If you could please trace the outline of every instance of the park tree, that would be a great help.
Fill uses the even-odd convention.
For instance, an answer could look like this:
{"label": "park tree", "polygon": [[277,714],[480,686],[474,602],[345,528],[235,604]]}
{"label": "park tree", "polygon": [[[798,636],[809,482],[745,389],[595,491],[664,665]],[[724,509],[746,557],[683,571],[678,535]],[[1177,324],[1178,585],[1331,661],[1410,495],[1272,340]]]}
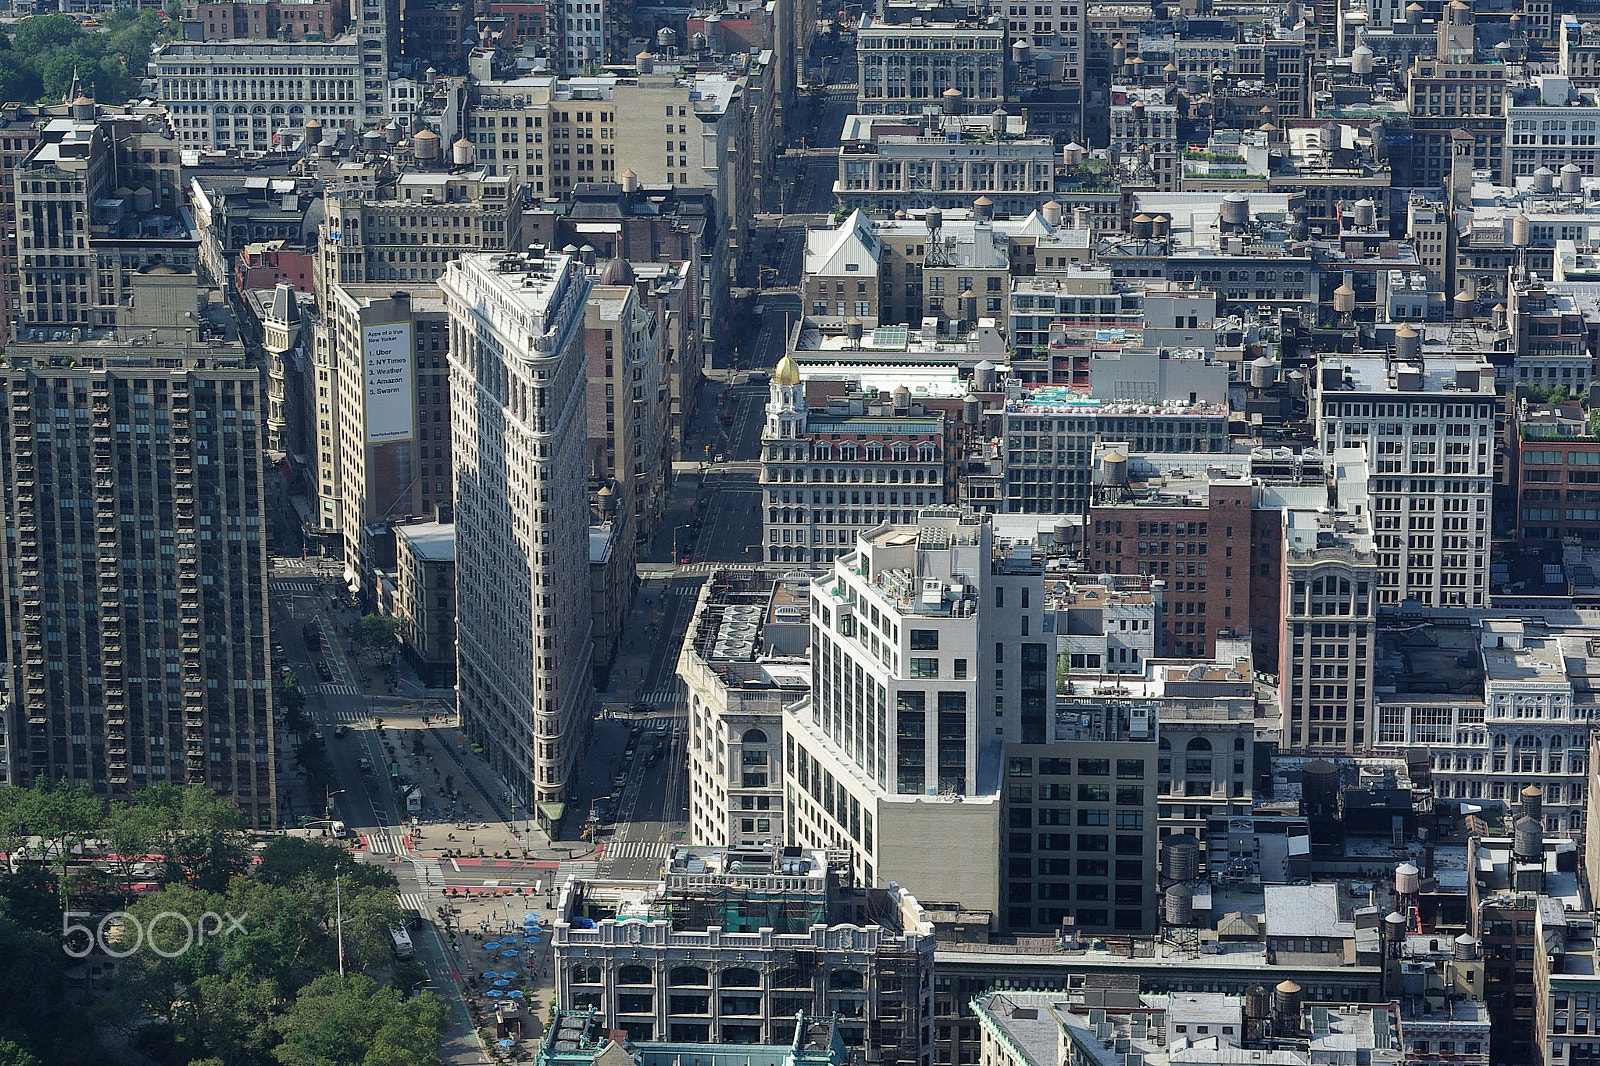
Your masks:
{"label": "park tree", "polygon": [[400,619],[394,616],[373,613],[363,616],[357,624],[356,635],[357,645],[372,662],[380,664],[390,664],[399,648],[399,640],[402,624]]}
{"label": "park tree", "polygon": [[192,884],[211,892],[223,891],[230,881],[248,871],[250,856],[246,817],[239,808],[204,786],[192,786],[183,790],[176,810],[173,827],[167,833],[165,859],[169,880]]}
{"label": "park tree", "polygon": [[329,974],[307,986],[278,1021],[283,1042],[275,1051],[280,1066],[436,1066],[438,1049],[448,1014],[439,998],[426,993],[404,1000],[396,989],[380,987],[372,978],[360,974],[343,977]]}

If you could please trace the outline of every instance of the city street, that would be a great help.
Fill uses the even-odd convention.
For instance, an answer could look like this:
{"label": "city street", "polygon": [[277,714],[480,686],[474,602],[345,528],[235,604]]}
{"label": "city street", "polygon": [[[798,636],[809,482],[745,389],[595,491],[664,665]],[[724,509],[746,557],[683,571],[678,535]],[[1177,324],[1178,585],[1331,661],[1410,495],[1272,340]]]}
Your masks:
{"label": "city street", "polygon": [[[400,905],[422,915],[412,934],[417,958],[452,1009],[442,1057],[462,1065],[488,1062],[474,1029],[495,1019],[485,974],[515,972],[525,1039],[537,1039],[550,1001],[548,929],[531,944],[521,927],[525,914],[540,913],[547,923],[558,885],[572,875],[654,880],[667,851],[687,829],[686,708],[675,664],[703,582],[717,564],[751,565],[762,561],[759,459],[767,386],[766,375],[784,353],[789,333],[803,311],[799,289],[807,225],[820,224],[832,207],[836,158],[814,150],[836,142],[851,100],[848,91],[819,91],[806,96],[807,150],[787,155],[779,165],[780,214],[754,220],[763,285],[734,326],[737,343],[716,346],[717,360],[689,425],[661,523],[639,555],[641,580],[607,689],[595,695],[596,716],[558,828],[561,839],[548,840],[456,729],[453,691],[425,689],[402,663],[392,676],[358,657],[351,635],[359,613],[347,606],[334,561],[299,559],[299,533],[284,500],[274,523],[275,538],[292,557],[275,560],[271,583],[274,638],[307,697],[305,710],[326,747],[333,784],[314,790],[300,769],[286,731],[277,764],[284,825],[331,816],[347,823],[358,858],[389,867],[398,879]],[[394,785],[401,780],[422,788],[421,816],[407,816]],[[514,932],[513,947],[484,948],[493,937]]]}

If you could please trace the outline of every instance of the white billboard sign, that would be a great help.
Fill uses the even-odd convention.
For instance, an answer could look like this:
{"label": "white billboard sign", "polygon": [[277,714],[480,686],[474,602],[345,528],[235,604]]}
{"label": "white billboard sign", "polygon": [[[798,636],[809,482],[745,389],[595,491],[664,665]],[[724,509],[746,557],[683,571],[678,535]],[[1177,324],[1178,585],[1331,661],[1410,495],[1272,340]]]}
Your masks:
{"label": "white billboard sign", "polygon": [[412,397],[412,325],[408,322],[368,325],[363,328],[363,345],[366,425],[366,444],[378,444],[412,440],[415,434],[414,404]]}

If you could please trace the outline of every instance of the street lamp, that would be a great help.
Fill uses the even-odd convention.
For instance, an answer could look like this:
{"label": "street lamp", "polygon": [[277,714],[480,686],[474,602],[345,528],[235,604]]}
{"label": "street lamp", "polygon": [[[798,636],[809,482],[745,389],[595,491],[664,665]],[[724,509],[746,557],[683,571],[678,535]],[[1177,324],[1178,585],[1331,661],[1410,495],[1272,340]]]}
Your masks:
{"label": "street lamp", "polygon": [[326,792],[325,803],[325,817],[331,818],[334,812],[333,798],[336,796],[344,794],[346,790],[341,789],[333,791]]}

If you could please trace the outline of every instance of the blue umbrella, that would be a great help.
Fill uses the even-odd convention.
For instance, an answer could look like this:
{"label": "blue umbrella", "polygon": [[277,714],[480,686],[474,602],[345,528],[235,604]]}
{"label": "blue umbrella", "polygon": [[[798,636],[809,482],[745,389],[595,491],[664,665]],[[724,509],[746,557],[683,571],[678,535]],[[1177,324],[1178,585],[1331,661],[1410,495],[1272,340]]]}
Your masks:
{"label": "blue umbrella", "polygon": [[499,973],[499,977],[507,979],[515,979],[520,975],[515,971],[504,971]]}
{"label": "blue umbrella", "polygon": [[497,1046],[503,1048],[509,1048],[514,1046],[515,1042],[510,1039],[502,1039],[497,1042]]}
{"label": "blue umbrella", "polygon": [[514,989],[507,992],[506,994],[508,998],[523,998],[524,994],[521,990]]}
{"label": "blue umbrella", "polygon": [[491,998],[501,997],[505,995],[504,991],[497,989],[491,989],[484,994]]}
{"label": "blue umbrella", "polygon": [[524,914],[524,921],[526,922],[531,921],[536,923],[539,919],[539,914],[532,912]]}
{"label": "blue umbrella", "polygon": [[511,982],[509,980],[501,978],[494,981],[493,984],[495,988],[505,988],[509,986]]}
{"label": "blue umbrella", "polygon": [[494,971],[486,971],[481,976],[482,980],[491,981],[495,980],[501,975]]}
{"label": "blue umbrella", "polygon": [[496,950],[500,949],[501,945],[497,940],[493,942],[487,942],[483,945],[486,950]]}
{"label": "blue umbrella", "polygon": [[540,942],[538,937],[525,937],[522,942],[526,944],[537,944]]}
{"label": "blue umbrella", "polygon": [[514,958],[518,956],[518,951],[514,950],[506,950],[501,953],[503,958]]}

